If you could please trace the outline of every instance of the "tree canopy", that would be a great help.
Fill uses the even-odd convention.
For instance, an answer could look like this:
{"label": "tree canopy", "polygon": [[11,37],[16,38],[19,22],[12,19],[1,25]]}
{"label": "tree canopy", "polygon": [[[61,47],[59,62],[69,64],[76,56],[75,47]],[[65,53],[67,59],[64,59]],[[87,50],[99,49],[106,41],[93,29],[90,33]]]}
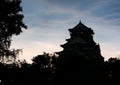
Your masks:
{"label": "tree canopy", "polygon": [[9,50],[11,43],[11,39],[13,35],[19,35],[22,31],[23,28],[27,29],[27,26],[23,23],[23,19],[24,17],[22,13],[22,7],[20,6],[21,2],[21,0],[0,0],[0,59],[1,57],[3,61],[3,58],[8,57],[9,54],[14,54],[10,52],[14,52],[16,51],[11,51]]}

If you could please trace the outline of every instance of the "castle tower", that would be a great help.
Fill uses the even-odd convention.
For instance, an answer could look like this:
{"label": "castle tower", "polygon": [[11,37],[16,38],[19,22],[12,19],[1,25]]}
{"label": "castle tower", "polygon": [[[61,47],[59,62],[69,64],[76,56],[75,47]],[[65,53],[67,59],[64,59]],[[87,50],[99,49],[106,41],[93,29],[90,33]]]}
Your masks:
{"label": "castle tower", "polygon": [[63,58],[68,56],[69,58],[69,56],[74,54],[74,56],[76,55],[80,57],[82,59],[87,60],[91,60],[95,61],[94,60],[98,62],[99,61],[103,61],[103,57],[101,55],[99,44],[96,44],[96,43],[93,39],[94,32],[93,31],[91,28],[89,28],[86,26],[80,21],[79,24],[77,24],[74,28],[70,29],[69,28],[70,35],[70,39],[66,39],[67,43],[66,43],[60,46],[63,48],[63,51],[57,53],[60,57],[64,57]]}
{"label": "castle tower", "polygon": [[[78,84],[89,85],[87,84],[94,85],[98,85],[98,83],[95,83],[95,81],[98,82],[103,83],[105,79],[104,74],[104,59],[101,54],[99,44],[95,44],[97,43],[93,40],[93,37],[94,33],[92,29],[86,26],[81,22],[74,27],[75,28],[69,29],[70,34],[70,38],[65,40],[68,42],[60,46],[64,49],[61,51],[56,53],[59,55],[58,60],[56,66],[57,70],[56,71],[56,75],[57,75],[55,79],[56,84],[54,85],[61,85],[74,84],[72,85]],[[103,85],[104,84],[99,84],[101,85]]]}

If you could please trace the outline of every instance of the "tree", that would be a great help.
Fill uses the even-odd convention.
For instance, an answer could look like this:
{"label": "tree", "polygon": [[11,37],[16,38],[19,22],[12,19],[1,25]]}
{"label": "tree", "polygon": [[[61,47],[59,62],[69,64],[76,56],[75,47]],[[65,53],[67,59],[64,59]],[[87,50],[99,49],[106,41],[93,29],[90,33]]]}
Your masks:
{"label": "tree", "polygon": [[108,77],[109,81],[111,84],[112,85],[119,85],[120,83],[120,59],[118,58],[111,58],[113,57],[109,58],[107,62],[106,61],[108,70],[107,73],[108,71]]}
{"label": "tree", "polygon": [[44,51],[43,55],[38,55],[34,57],[33,56],[32,62],[33,60],[33,65],[35,65],[39,67],[40,68],[44,69],[48,67],[50,65],[48,64],[52,64],[50,63],[51,61],[50,60],[51,58],[49,54],[50,53],[45,53]]}
{"label": "tree", "polygon": [[[54,52],[54,54],[45,53],[45,51],[42,55],[38,55],[34,57],[33,56],[32,62],[33,60],[32,67],[32,68],[34,71],[32,74],[34,73],[35,74],[31,77],[34,78],[33,81],[40,83],[38,84],[47,85],[53,85],[52,82],[53,84],[54,74],[56,69],[55,65],[57,61],[57,56]],[[35,77],[33,77],[34,75]],[[39,80],[38,78],[39,76]],[[37,79],[35,79],[36,77]]]}
{"label": "tree", "polygon": [[11,57],[15,58],[17,56],[15,56],[18,50],[15,50],[11,51],[10,48],[11,43],[11,39],[13,35],[18,35],[22,32],[22,28],[28,29],[27,28],[27,26],[22,22],[24,21],[22,21],[24,17],[22,13],[21,14],[22,10],[22,7],[20,6],[21,0],[0,0],[0,58],[1,62],[4,62],[5,59],[9,57]]}

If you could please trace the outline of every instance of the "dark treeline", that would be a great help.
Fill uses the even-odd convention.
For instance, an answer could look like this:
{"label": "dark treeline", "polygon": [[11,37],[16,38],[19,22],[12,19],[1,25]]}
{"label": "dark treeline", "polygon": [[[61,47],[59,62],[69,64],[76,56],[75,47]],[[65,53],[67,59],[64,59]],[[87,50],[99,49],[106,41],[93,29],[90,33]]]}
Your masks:
{"label": "dark treeline", "polygon": [[22,13],[21,0],[0,0],[0,85],[70,85],[120,85],[120,59],[115,58],[111,58],[107,61],[104,61],[104,59],[102,55],[101,55],[99,43],[98,45],[93,39],[93,37],[94,33],[92,29],[87,27],[81,22],[73,28],[69,29],[70,35],[70,39],[66,39],[67,43],[66,44],[60,46],[64,49],[60,52],[55,52],[54,54],[44,53],[40,55],[33,57],[31,65],[24,60],[22,61],[16,59],[18,55],[22,50],[20,49],[10,49],[12,37],[14,35],[19,35],[22,31],[23,28],[27,29],[27,27],[22,21],[24,17]]}
{"label": "dark treeline", "polygon": [[[79,84],[88,85],[86,84],[91,84],[96,85],[94,84],[101,85],[119,85],[120,83],[120,60],[116,58],[110,58],[108,61],[104,62],[103,68],[105,68],[103,73],[99,75],[100,74],[93,73],[97,70],[100,70],[101,72],[101,68],[98,67],[94,68],[86,66],[89,64],[84,64],[84,68],[84,72],[80,73],[81,71],[83,68],[83,67],[74,67],[72,65],[68,65],[68,67],[62,69],[58,67],[57,68],[58,60],[58,56],[54,55],[50,55],[47,53],[42,54],[44,55],[39,55],[33,58],[33,63],[31,64],[26,63],[26,61],[17,61],[13,63],[9,64],[6,64],[0,63],[0,85],[53,85],[70,84],[74,85]],[[92,70],[93,71],[85,69],[86,68],[91,68]],[[67,73],[69,74],[64,74],[64,71],[68,71],[68,72]],[[83,76],[87,76],[86,80],[85,81]],[[102,75],[101,77],[100,79],[100,75]],[[70,81],[66,81],[69,80],[70,78]],[[63,76],[66,75],[65,77]],[[69,72],[68,70],[70,70]],[[104,73],[104,77],[103,75]],[[97,80],[99,79],[99,81]],[[87,74],[88,73],[90,74]],[[97,78],[98,76],[98,79]],[[93,79],[95,80],[92,80]],[[93,82],[90,82],[91,81]]]}
{"label": "dark treeline", "polygon": [[10,64],[0,63],[0,85],[52,85],[53,81],[53,77],[55,72],[55,64],[57,57],[54,55],[50,55],[46,53],[42,54],[44,55],[39,55],[35,57],[31,60],[33,60],[33,63],[31,64],[26,63],[25,59],[24,61],[21,61],[19,60]]}

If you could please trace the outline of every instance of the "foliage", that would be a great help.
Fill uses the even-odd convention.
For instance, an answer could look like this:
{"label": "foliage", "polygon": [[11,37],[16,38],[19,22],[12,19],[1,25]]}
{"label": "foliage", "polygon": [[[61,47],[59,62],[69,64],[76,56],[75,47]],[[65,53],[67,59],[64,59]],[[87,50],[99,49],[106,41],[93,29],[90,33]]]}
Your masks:
{"label": "foliage", "polygon": [[[24,17],[22,13],[21,15],[22,9],[21,5],[20,7],[21,0],[0,0],[0,55],[1,59],[4,59],[6,57],[8,57],[8,55],[14,57],[15,57],[14,55],[12,56],[11,54],[14,54],[18,52],[18,50],[9,51],[11,50],[9,50],[11,43],[11,39],[13,35],[18,35],[22,32],[22,28],[25,28],[26,30],[27,26],[22,22],[24,21],[22,21]],[[5,60],[1,60],[3,61]]]}
{"label": "foliage", "polygon": [[50,69],[55,67],[55,64],[57,60],[57,56],[54,54],[52,54],[46,53],[44,51],[43,55],[38,55],[32,58],[34,59],[32,59],[33,63],[31,63],[35,66],[37,66],[39,68],[48,69],[49,68]]}

